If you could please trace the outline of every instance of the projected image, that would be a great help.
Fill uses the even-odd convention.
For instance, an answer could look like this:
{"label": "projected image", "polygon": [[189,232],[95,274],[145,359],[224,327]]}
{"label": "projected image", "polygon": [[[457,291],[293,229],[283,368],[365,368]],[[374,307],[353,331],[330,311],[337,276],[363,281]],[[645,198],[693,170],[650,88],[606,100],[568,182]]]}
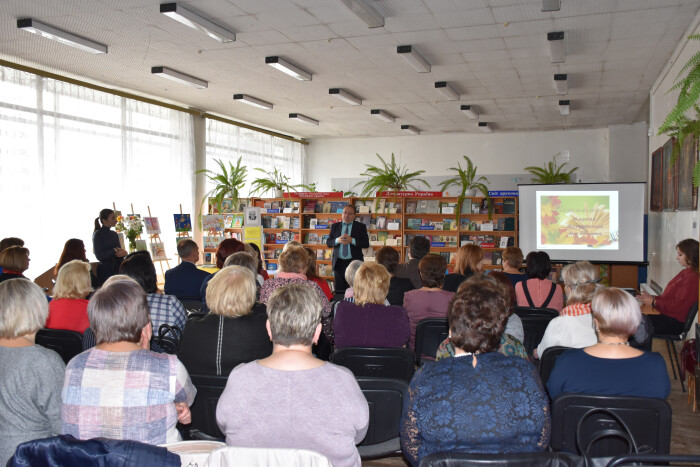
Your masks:
{"label": "projected image", "polygon": [[538,191],[536,195],[537,235],[537,249],[582,249],[618,250],[619,244],[618,191],[583,191],[574,193],[570,191]]}

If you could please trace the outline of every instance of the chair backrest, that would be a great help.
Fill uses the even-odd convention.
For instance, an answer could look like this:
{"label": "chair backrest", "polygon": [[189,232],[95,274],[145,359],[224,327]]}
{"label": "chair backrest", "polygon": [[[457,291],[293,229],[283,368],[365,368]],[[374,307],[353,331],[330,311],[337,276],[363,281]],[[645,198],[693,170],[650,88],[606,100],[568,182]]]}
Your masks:
{"label": "chair backrest", "polygon": [[529,355],[532,355],[533,351],[541,341],[548,324],[551,320],[559,315],[557,311],[544,308],[536,308],[516,307],[514,312],[521,320],[524,332],[524,340],[523,344]]}
{"label": "chair backrest", "polygon": [[35,340],[36,344],[52,350],[58,353],[66,364],[75,356],[83,351],[82,338],[82,334],[76,331],[49,329],[42,329],[37,332]]}
{"label": "chair backrest", "polygon": [[185,309],[190,313],[199,312],[203,311],[205,307],[200,297],[177,297]]}
{"label": "chair backrest", "polygon": [[427,318],[419,321],[416,328],[415,341],[415,352],[416,364],[420,365],[422,355],[426,355],[435,358],[439,345],[449,336],[449,327],[447,318]]}
{"label": "chair backrest", "polygon": [[331,362],[350,369],[356,377],[376,377],[398,379],[410,382],[414,372],[414,364],[415,358],[414,353],[411,349],[403,348],[380,348],[358,347],[348,347],[335,350],[331,356]]}
{"label": "chair backrest", "polygon": [[400,429],[400,422],[402,414],[404,401],[408,399],[408,384],[404,381],[395,379],[359,377],[357,381],[369,405],[369,426],[366,436],[359,446],[369,446],[383,443],[399,437]]}
{"label": "chair backrest", "polygon": [[558,346],[553,346],[546,349],[540,357],[539,364],[539,374],[543,384],[546,385],[546,384],[553,369],[557,358],[564,352],[570,349],[570,347]]}
{"label": "chair backrest", "polygon": [[197,312],[193,312],[189,313],[187,317],[187,321],[201,319],[205,317],[209,314],[208,312],[198,311]]}
{"label": "chair backrest", "polygon": [[698,312],[698,301],[691,306],[686,318],[684,325],[683,332],[680,337],[680,340],[685,340],[691,328],[695,322],[695,319]]}
{"label": "chair backrest", "polygon": [[644,466],[655,465],[664,465],[662,466],[675,465],[700,465],[700,455],[660,455],[630,454],[632,455],[627,455],[615,457],[608,463],[607,467],[633,466],[646,465]]}
{"label": "chair backrest", "polygon": [[[580,420],[592,409],[605,408],[617,415],[629,428],[640,451],[655,454],[669,454],[671,429],[671,407],[666,401],[661,399],[621,396],[583,395],[579,394],[564,394],[557,397],[552,404],[552,432],[550,445],[554,451],[566,451],[578,453],[598,436],[611,431],[625,431],[613,417],[604,413],[594,413],[581,424],[582,446],[577,447],[576,438],[576,430]],[[592,444],[588,454],[594,457],[609,457],[628,453],[628,442],[619,437],[606,437]]]}
{"label": "chair backrest", "polygon": [[216,419],[216,408],[220,397],[227,383],[228,376],[212,376],[191,374],[190,377],[197,390],[197,395],[193,404],[190,408],[192,421],[187,429],[196,429],[214,438],[221,439],[225,437],[219,428]]}
{"label": "chair backrest", "polygon": [[492,467],[521,467],[537,466],[560,467],[573,467],[581,465],[581,457],[569,453],[549,452],[515,453],[484,454],[453,452],[441,452],[431,454],[421,459],[419,467],[456,467],[477,466],[482,465]]}

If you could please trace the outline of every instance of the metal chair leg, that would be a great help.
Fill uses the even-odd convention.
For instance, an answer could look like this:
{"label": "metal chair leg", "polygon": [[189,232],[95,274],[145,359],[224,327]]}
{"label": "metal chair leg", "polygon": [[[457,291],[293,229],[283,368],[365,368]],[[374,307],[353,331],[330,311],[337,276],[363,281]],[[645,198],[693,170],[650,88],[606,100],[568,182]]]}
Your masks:
{"label": "metal chair leg", "polygon": [[680,381],[683,393],[687,393],[686,392],[685,386],[683,378],[680,378],[681,373],[679,359],[675,344],[675,341],[670,341],[672,342],[669,342],[673,349],[673,356],[675,357],[675,361],[676,367],[678,370],[679,379]]}
{"label": "metal chair leg", "polygon": [[[676,368],[675,363],[673,357],[673,353],[671,348],[672,342],[669,340],[664,341],[666,342],[667,351],[672,368],[674,379],[678,379],[676,372]],[[673,350],[675,351],[675,347]]]}

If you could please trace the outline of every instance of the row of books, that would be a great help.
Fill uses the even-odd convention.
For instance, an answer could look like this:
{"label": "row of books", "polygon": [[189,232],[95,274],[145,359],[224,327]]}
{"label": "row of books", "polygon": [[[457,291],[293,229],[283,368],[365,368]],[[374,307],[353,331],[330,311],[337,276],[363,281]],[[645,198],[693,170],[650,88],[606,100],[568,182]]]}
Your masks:
{"label": "row of books", "polygon": [[341,218],[306,218],[304,222],[305,226],[304,228],[315,229],[330,229],[331,225],[337,222],[341,222]]}
{"label": "row of books", "polygon": [[369,236],[370,245],[375,246],[401,246],[401,235],[396,235],[390,234],[385,231],[381,231],[376,233],[371,233]]}
{"label": "row of books", "polygon": [[333,276],[332,264],[317,264],[317,274],[320,276]]}
{"label": "row of books", "polygon": [[[489,202],[486,198],[478,202],[471,199],[464,199],[460,211],[463,214],[487,214],[489,211]],[[492,199],[493,207],[493,213],[498,214],[515,214],[515,199]]]}
{"label": "row of books", "polygon": [[355,201],[355,206],[357,213],[363,214],[374,213],[379,213],[392,214],[401,213],[401,202],[388,201],[385,199],[373,200],[359,200]]}
{"label": "row of books", "polygon": [[369,230],[401,230],[401,219],[389,218],[385,216],[379,216],[373,217],[369,214],[361,214],[359,217],[359,222],[365,224]]}
{"label": "row of books", "polygon": [[[206,236],[203,237],[204,250],[215,250],[224,239],[229,238],[234,238],[242,242],[242,237],[241,233],[237,232],[226,232],[226,235]],[[175,240],[180,241],[184,238],[180,237]]]}
{"label": "row of books", "polygon": [[306,213],[342,213],[344,207],[349,204],[347,201],[332,201],[312,200],[314,199],[305,201],[303,212]]}
{"label": "row of books", "polygon": [[211,232],[222,232],[226,229],[231,228],[243,228],[243,215],[239,214],[214,214],[212,215],[203,215],[202,220],[203,230]]}
{"label": "row of books", "polygon": [[319,260],[332,260],[333,249],[316,249],[316,259]]}
{"label": "row of books", "polygon": [[406,245],[410,245],[412,239],[417,236],[422,236],[426,238],[430,241],[432,247],[458,247],[457,236],[441,235],[432,235],[428,234],[426,235],[406,235]]}
{"label": "row of books", "polygon": [[272,201],[270,202],[263,202],[261,207],[263,213],[300,213],[299,201]]}
{"label": "row of books", "polygon": [[304,242],[305,244],[316,245],[325,245],[328,238],[330,236],[326,234],[321,234],[310,232],[305,235]]}
{"label": "row of books", "polygon": [[408,230],[437,230],[441,231],[448,230],[457,230],[457,224],[454,219],[444,219],[441,221],[436,221],[428,219],[410,218],[406,222],[406,226]]}
{"label": "row of books", "polygon": [[265,239],[265,244],[284,244],[288,242],[293,240],[300,241],[300,234],[290,231],[285,231],[277,233],[264,233]]}
{"label": "row of books", "polygon": [[239,213],[244,212],[245,208],[249,206],[249,201],[246,199],[239,199],[239,206],[234,206],[232,199],[223,199],[221,205],[221,209],[219,209],[219,206],[215,203],[213,198],[209,198],[208,203],[209,208],[208,210],[209,214],[220,214],[235,213]]}
{"label": "row of books", "polygon": [[515,231],[515,217],[508,217],[506,218],[500,218],[484,221],[477,220],[466,218],[460,218],[460,229],[470,231]]}
{"label": "row of books", "polygon": [[434,199],[423,199],[425,200],[411,201],[406,201],[406,214],[418,213],[439,214],[439,213],[446,214],[455,214],[456,203],[441,202],[440,200]]}
{"label": "row of books", "polygon": [[261,216],[261,223],[263,228],[293,229],[300,229],[300,220],[298,217],[280,216],[272,217],[274,216]]}
{"label": "row of books", "polygon": [[514,246],[514,237],[504,236],[480,235],[462,235],[460,238],[460,245],[473,244],[480,246],[483,248],[505,248],[509,246]]}

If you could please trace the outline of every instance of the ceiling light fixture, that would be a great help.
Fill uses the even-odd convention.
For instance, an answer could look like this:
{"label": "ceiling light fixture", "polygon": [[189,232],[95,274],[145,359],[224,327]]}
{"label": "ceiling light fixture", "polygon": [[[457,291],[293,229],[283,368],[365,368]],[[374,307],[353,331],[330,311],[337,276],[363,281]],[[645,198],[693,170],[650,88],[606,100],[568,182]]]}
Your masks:
{"label": "ceiling light fixture", "polygon": [[435,82],[434,85],[436,89],[444,95],[447,99],[452,100],[460,100],[460,95],[454,88],[454,87],[445,81],[440,82]]}
{"label": "ceiling light fixture", "polygon": [[569,115],[570,109],[570,101],[568,100],[559,100],[559,108],[560,114],[564,116]]}
{"label": "ceiling light fixture", "polygon": [[289,116],[290,119],[294,119],[300,122],[315,126],[319,126],[319,121],[301,114],[295,113],[290,113]]}
{"label": "ceiling light fixture", "polygon": [[551,32],[547,33],[547,38],[549,47],[549,51],[550,59],[551,63],[564,63],[566,58],[566,51],[564,41],[564,31],[558,32]]}
{"label": "ceiling light fixture", "polygon": [[312,81],[312,74],[285,60],[277,56],[269,56],[265,58],[265,63],[290,76],[296,79],[303,81]]}
{"label": "ceiling light fixture", "polygon": [[107,53],[108,49],[106,45],[101,44],[82,37],[45,24],[30,18],[17,19],[17,28],[36,34],[79,49],[91,53],[96,54]]}
{"label": "ceiling light fixture", "polygon": [[342,4],[346,6],[349,10],[357,16],[364,22],[367,24],[368,28],[384,27],[384,17],[378,12],[365,0],[340,0]]}
{"label": "ceiling light fixture", "polygon": [[352,105],[362,105],[362,99],[342,89],[338,88],[329,88],[329,94],[343,101]]}
{"label": "ceiling light fixture", "polygon": [[479,122],[478,124],[478,128],[482,131],[488,133],[492,133],[493,131],[494,130],[490,127],[488,122]]}
{"label": "ceiling light fixture", "polygon": [[397,47],[397,53],[405,59],[417,72],[424,73],[431,71],[431,65],[410,45],[402,45]]}
{"label": "ceiling light fixture", "polygon": [[245,94],[233,94],[233,100],[242,102],[255,107],[263,109],[273,109],[273,104],[253,97]]}
{"label": "ceiling light fixture", "polygon": [[561,8],[561,1],[559,0],[542,0],[542,5],[541,10],[542,12],[559,11]]}
{"label": "ceiling light fixture", "polygon": [[419,135],[421,131],[417,128],[413,126],[409,125],[401,125],[401,130],[414,135]]}
{"label": "ceiling light fixture", "polygon": [[197,30],[222,43],[232,42],[236,40],[236,34],[206,19],[176,3],[165,3],[160,5],[160,12],[165,15],[193,29]]}
{"label": "ceiling light fixture", "polygon": [[471,119],[475,119],[479,117],[478,113],[475,108],[474,108],[470,105],[461,105],[460,109],[463,112]]}
{"label": "ceiling light fixture", "polygon": [[567,74],[554,74],[554,80],[557,94],[566,94],[568,91],[568,78]]}
{"label": "ceiling light fixture", "polygon": [[375,115],[378,118],[386,122],[392,123],[395,122],[395,117],[380,109],[372,109],[371,111],[371,115]]}
{"label": "ceiling light fixture", "polygon": [[201,89],[208,87],[208,82],[177,71],[166,67],[158,66],[151,68],[151,73],[174,81]]}

